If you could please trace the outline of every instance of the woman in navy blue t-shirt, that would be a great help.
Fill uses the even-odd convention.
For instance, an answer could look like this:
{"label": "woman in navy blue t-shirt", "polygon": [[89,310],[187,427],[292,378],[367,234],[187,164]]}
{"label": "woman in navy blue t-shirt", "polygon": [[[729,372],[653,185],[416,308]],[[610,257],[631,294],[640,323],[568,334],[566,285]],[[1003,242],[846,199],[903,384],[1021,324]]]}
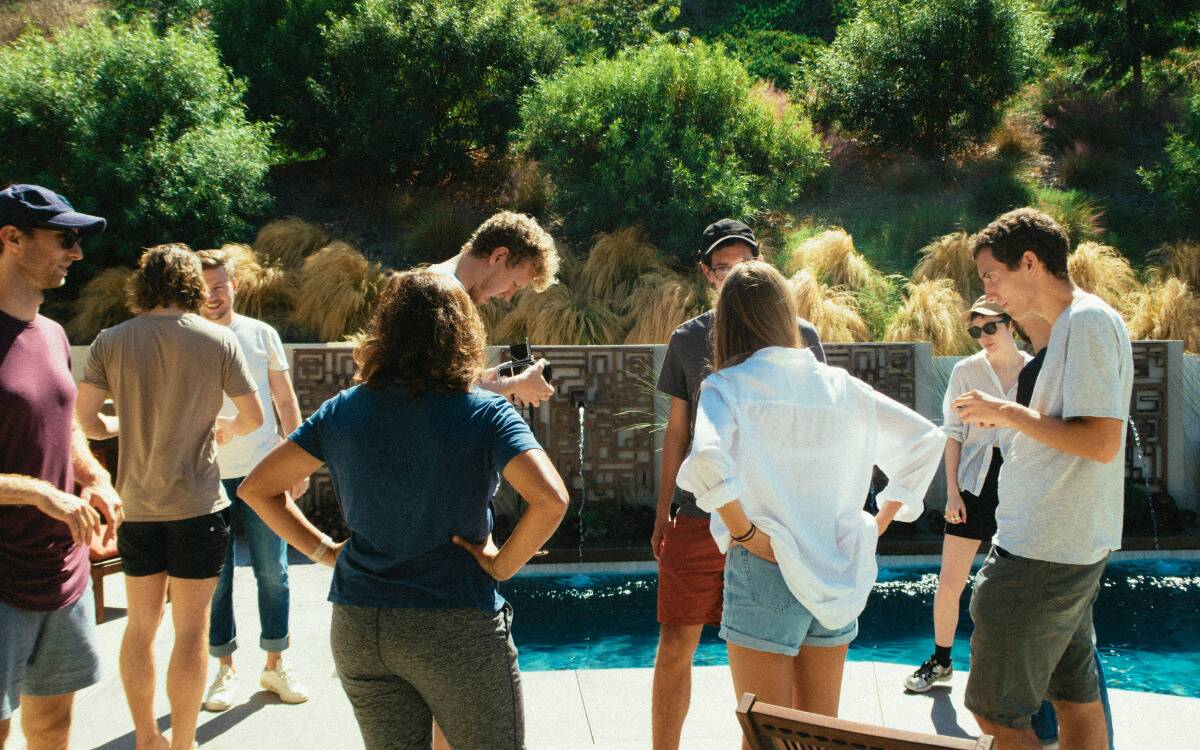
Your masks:
{"label": "woman in navy blue t-shirt", "polygon": [[[554,467],[514,408],[504,398],[475,387],[484,368],[484,328],[469,296],[445,277],[421,270],[397,274],[384,290],[364,342],[355,351],[358,384],[332,397],[254,469],[238,492],[276,533],[316,561],[335,568],[329,598],[333,605],[331,641],[338,672],[354,710],[367,748],[429,748],[432,717],[455,749],[524,747],[523,712],[515,647],[511,637],[511,611],[495,584],[514,575],[550,537],[566,511],[567,491]],[[283,493],[326,464],[351,537],[336,544],[311,525]],[[489,504],[502,475],[529,505],[504,547],[492,545]]]}

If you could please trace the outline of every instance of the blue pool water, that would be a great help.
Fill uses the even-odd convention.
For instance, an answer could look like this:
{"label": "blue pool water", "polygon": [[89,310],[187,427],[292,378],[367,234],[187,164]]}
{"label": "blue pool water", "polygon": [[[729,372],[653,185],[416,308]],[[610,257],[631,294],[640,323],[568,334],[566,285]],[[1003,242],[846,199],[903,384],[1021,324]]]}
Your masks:
{"label": "blue pool water", "polygon": [[[655,575],[597,574],[593,575],[520,577],[502,585],[502,592],[515,608],[514,631],[523,670],[592,669],[653,666],[657,636]],[[1095,612],[1097,637],[1110,687],[1200,698],[1200,561],[1186,560],[1118,561],[1107,568]],[[932,600],[936,585],[936,569],[931,568],[884,568],[860,622],[860,635],[851,647],[849,658],[917,665],[932,652]],[[706,628],[696,659],[698,665],[726,665],[725,643],[717,637],[715,628]],[[964,602],[954,654],[956,668],[969,668],[970,619]]]}

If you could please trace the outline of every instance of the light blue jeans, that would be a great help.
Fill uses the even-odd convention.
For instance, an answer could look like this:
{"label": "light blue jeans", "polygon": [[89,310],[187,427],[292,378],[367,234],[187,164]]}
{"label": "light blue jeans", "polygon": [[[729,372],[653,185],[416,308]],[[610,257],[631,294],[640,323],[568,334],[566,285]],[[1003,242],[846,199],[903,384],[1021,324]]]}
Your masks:
{"label": "light blue jeans", "polygon": [[[234,520],[240,513],[250,555],[251,564],[257,583],[261,649],[270,652],[281,652],[289,646],[289,609],[290,595],[288,579],[287,544],[266,525],[252,509],[236,496],[236,491],[243,478],[221,480],[232,503],[227,510],[231,532],[234,527]],[[210,618],[210,655],[217,657],[230,655],[237,649],[236,632],[232,600],[235,559],[235,535],[230,533],[225,562],[214,592]]]}

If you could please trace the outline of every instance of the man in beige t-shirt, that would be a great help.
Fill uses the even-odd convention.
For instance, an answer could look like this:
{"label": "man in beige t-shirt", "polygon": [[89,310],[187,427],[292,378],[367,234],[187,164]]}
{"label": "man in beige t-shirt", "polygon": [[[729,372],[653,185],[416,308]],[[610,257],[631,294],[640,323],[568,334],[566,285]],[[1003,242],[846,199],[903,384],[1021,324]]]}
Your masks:
{"label": "man in beige t-shirt", "polygon": [[[121,649],[120,668],[139,748],[184,750],[192,745],[206,677],[209,605],[225,556],[229,531],[225,508],[230,504],[220,484],[215,443],[252,432],[263,424],[263,406],[234,334],[196,315],[207,294],[199,259],[184,245],[162,245],[145,251],[128,286],[129,302],[139,316],[102,332],[92,346],[77,401],[77,415],[89,438],[121,437],[116,486],[125,500],[126,522],[117,531],[128,595],[128,620]],[[169,582],[175,639],[166,686],[173,710],[171,743],[159,732],[154,708],[155,670],[152,646],[163,612]],[[226,394],[238,409],[235,417],[218,417]],[[105,398],[111,394],[117,417],[100,414]]]}

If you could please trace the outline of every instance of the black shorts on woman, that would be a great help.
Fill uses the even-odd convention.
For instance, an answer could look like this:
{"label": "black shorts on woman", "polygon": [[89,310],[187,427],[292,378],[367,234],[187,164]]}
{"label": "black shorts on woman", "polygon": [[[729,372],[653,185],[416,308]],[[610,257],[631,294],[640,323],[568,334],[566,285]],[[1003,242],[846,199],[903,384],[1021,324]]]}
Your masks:
{"label": "black shorts on woman", "polygon": [[996,532],[996,511],[998,504],[998,481],[1000,469],[1003,463],[1000,448],[993,448],[990,466],[979,496],[961,489],[960,493],[966,509],[966,521],[958,524],[945,523],[945,534],[968,539],[990,542]]}

